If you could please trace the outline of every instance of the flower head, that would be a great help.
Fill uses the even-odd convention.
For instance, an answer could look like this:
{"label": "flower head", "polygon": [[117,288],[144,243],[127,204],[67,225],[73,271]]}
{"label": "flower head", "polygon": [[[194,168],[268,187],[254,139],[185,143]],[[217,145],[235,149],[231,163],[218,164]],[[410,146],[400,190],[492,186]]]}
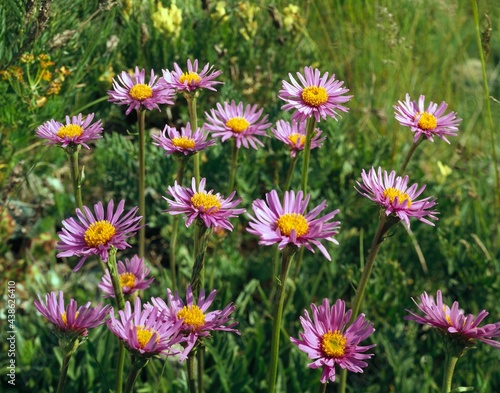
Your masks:
{"label": "flower head", "polygon": [[190,123],[186,123],[186,127],[182,127],[180,132],[173,127],[165,126],[161,135],[153,135],[152,137],[154,141],[153,144],[162,148],[165,150],[165,155],[174,154],[186,156],[194,154],[206,148],[215,144],[214,140],[207,140],[208,135],[202,128],[198,128],[192,131]]}
{"label": "flower head", "polygon": [[45,303],[39,294],[38,299],[34,301],[35,308],[47,319],[56,326],[58,334],[69,334],[73,336],[87,336],[87,329],[96,327],[103,323],[112,306],[108,305],[104,306],[100,303],[95,307],[90,307],[91,303],[89,302],[84,306],[78,307],[77,303],[74,299],[70,299],[69,303],[65,309],[63,292],[59,291],[57,295],[55,291],[45,295]]}
{"label": "flower head", "polygon": [[255,217],[249,215],[250,221],[247,231],[260,237],[259,244],[268,245],[279,243],[279,250],[283,249],[288,244],[293,244],[299,247],[303,246],[314,253],[312,245],[316,246],[327,259],[331,260],[329,253],[319,240],[323,239],[338,244],[338,242],[332,237],[338,233],[340,222],[329,222],[340,210],[336,210],[327,214],[320,218],[316,217],[326,208],[326,200],[306,214],[305,212],[310,198],[309,194],[304,198],[302,190],[297,193],[293,191],[285,192],[282,206],[275,189],[266,194],[266,200],[255,200],[252,205]]}
{"label": "flower head", "polygon": [[430,102],[426,110],[425,105],[425,95],[420,96],[418,102],[410,100],[409,94],[406,94],[406,98],[405,102],[400,101],[393,107],[396,109],[395,118],[404,126],[410,127],[412,132],[414,132],[414,140],[415,142],[423,135],[432,142],[435,135],[450,144],[446,136],[456,136],[458,130],[458,126],[462,119],[456,117],[455,112],[451,112],[445,115],[444,114],[448,106],[444,101],[438,106],[436,103]]}
{"label": "flower head", "polygon": [[125,309],[118,311],[118,318],[115,318],[113,310],[110,313],[110,318],[106,323],[111,332],[119,338],[129,350],[140,356],[149,357],[159,354],[167,355],[174,355],[180,353],[176,350],[172,349],[173,345],[183,341],[183,337],[179,333],[182,322],[178,321],[169,321],[172,323],[165,323],[164,319],[157,307],[142,308],[140,298],[136,298],[133,311],[130,301],[125,302]]}
{"label": "flower head", "polygon": [[139,110],[144,108],[148,110],[156,109],[160,110],[158,104],[164,104],[173,105],[174,91],[165,86],[157,77],[152,69],[149,84],[145,83],[145,69],[140,70],[136,67],[133,77],[124,71],[117,77],[118,81],[113,78],[113,90],[108,91],[109,98],[108,101],[121,105],[128,105],[126,112],[126,116],[133,110]]}
{"label": "flower head", "polygon": [[235,307],[230,303],[222,310],[218,310],[207,312],[213,301],[217,290],[213,290],[205,299],[205,290],[201,289],[198,300],[194,301],[192,290],[189,285],[186,292],[186,302],[184,303],[177,291],[174,296],[169,288],[167,288],[168,300],[168,306],[162,298],[151,298],[152,305],[145,305],[145,307],[153,307],[157,308],[159,313],[167,324],[171,324],[179,322],[182,324],[180,329],[186,340],[184,351],[182,352],[180,360],[186,359],[189,353],[199,339],[210,336],[210,333],[214,330],[232,332],[240,334],[238,330],[234,328],[238,323],[230,319],[230,314],[235,311]]}
{"label": "flower head", "polygon": [[367,174],[364,169],[361,174],[363,184],[357,182],[359,188],[355,188],[360,194],[377,203],[384,208],[387,216],[393,214],[405,223],[409,229],[410,224],[409,217],[414,217],[427,224],[433,226],[435,225],[426,218],[437,220],[436,214],[440,214],[436,211],[429,210],[436,205],[435,198],[429,197],[419,200],[415,200],[425,189],[425,185],[418,189],[418,184],[414,184],[408,188],[408,176],[403,177],[397,176],[394,170],[388,175],[386,170],[382,173],[382,169],[379,167],[377,172],[373,167]]}
{"label": "flower head", "polygon": [[328,72],[321,77],[320,71],[311,67],[304,67],[304,76],[298,72],[296,74],[300,82],[297,82],[289,72],[291,84],[283,80],[282,88],[279,93],[279,98],[287,103],[281,108],[287,111],[296,109],[296,112],[292,115],[292,119],[302,122],[313,115],[318,123],[321,118],[325,119],[329,116],[337,120],[337,110],[347,112],[349,108],[339,105],[350,100],[351,96],[342,95],[350,91],[342,86],[345,82],[336,80],[334,74],[328,79]]}
{"label": "flower head", "polygon": [[[306,138],[306,122],[299,122],[293,121],[290,123],[280,119],[276,124],[276,128],[271,129],[276,138],[286,144],[291,150],[291,156],[295,157],[298,152],[304,149]],[[311,140],[311,149],[313,149],[321,146],[322,143],[327,137],[321,137],[322,131],[316,128],[314,134]]]}
{"label": "flower head", "polygon": [[136,207],[129,211],[123,216],[125,200],[121,200],[118,205],[116,211],[114,211],[114,203],[112,199],[108,204],[106,213],[104,210],[102,202],[98,202],[94,207],[95,217],[91,210],[86,206],[83,207],[84,212],[77,208],[76,213],[79,222],[73,217],[62,221],[63,226],[62,231],[58,233],[60,240],[55,249],[62,251],[57,254],[58,258],[62,257],[77,256],[82,258],[74,269],[75,272],[79,270],[89,255],[97,255],[105,262],[107,262],[109,249],[112,247],[121,250],[131,246],[126,241],[128,237],[132,236],[142,227],[139,223],[142,217],[136,215],[138,208]]}
{"label": "flower head", "polygon": [[235,138],[236,145],[239,149],[242,145],[246,148],[252,147],[257,150],[257,145],[263,146],[263,143],[254,136],[266,136],[265,130],[271,126],[271,123],[266,123],[268,115],[265,115],[259,120],[264,109],[257,110],[257,105],[251,106],[249,103],[244,109],[241,101],[237,106],[233,100],[229,105],[226,101],[223,108],[218,102],[217,110],[211,109],[211,115],[206,112],[207,122],[204,127],[211,132],[213,137],[221,137],[222,143],[232,137]]}
{"label": "flower head", "polygon": [[467,346],[471,346],[476,339],[481,341],[495,348],[500,349],[500,342],[492,339],[500,337],[500,321],[493,324],[487,324],[480,327],[478,326],[489,313],[483,309],[476,317],[471,314],[465,315],[463,311],[459,308],[459,304],[456,300],[451,308],[443,303],[441,290],[437,290],[436,300],[425,292],[420,296],[420,304],[412,299],[424,316],[419,315],[407,310],[411,315],[405,317],[406,320],[411,320],[420,324],[429,325],[440,330],[449,336],[461,340]]}
{"label": "flower head", "polygon": [[197,188],[195,178],[192,178],[192,188],[183,188],[176,181],[173,187],[168,186],[168,193],[174,198],[171,200],[166,197],[162,197],[169,203],[169,209],[165,211],[172,215],[182,214],[186,214],[186,227],[190,226],[198,217],[202,221],[206,227],[221,227],[231,231],[234,226],[227,220],[245,212],[245,209],[240,209],[234,208],[241,202],[241,198],[234,200],[235,192],[232,192],[226,199],[218,193],[214,195],[213,190],[205,191],[206,178],[202,178]]}
{"label": "flower head", "polygon": [[343,369],[358,373],[362,373],[367,364],[364,360],[370,358],[374,355],[364,353],[376,345],[360,346],[359,343],[369,337],[374,331],[373,324],[365,319],[364,314],[360,314],[352,324],[347,327],[353,310],[345,311],[345,302],[339,299],[331,308],[329,302],[326,297],[318,308],[315,304],[311,304],[312,314],[312,320],[306,309],[300,321],[305,333],[299,332],[300,339],[290,338],[291,342],[315,361],[307,365],[312,369],[323,368],[321,382],[326,384],[328,379],[335,382],[335,364],[339,365]]}
{"label": "flower head", "polygon": [[218,84],[222,84],[223,82],[213,80],[217,78],[223,71],[213,69],[213,67],[208,64],[205,65],[199,73],[198,70],[198,62],[197,58],[193,63],[188,58],[187,63],[187,71],[184,73],[177,63],[174,63],[174,71],[162,70],[164,82],[166,87],[180,91],[185,91],[189,93],[198,89],[207,89],[215,91],[217,90],[213,87]]}
{"label": "flower head", "polygon": [[[125,265],[122,261],[118,261],[118,269],[120,285],[124,295],[133,295],[136,291],[149,288],[150,285],[154,278],[147,278],[147,276],[150,272],[150,269],[145,266],[144,259],[134,255],[130,260],[126,257],[125,261]],[[115,297],[115,294],[109,271],[106,272],[98,286],[104,293],[104,297]]]}
{"label": "flower head", "polygon": [[88,114],[84,121],[82,114],[81,113],[77,116],[70,117],[66,115],[66,123],[65,125],[53,119],[43,124],[37,128],[36,133],[40,138],[46,139],[46,144],[61,144],[61,147],[66,147],[70,145],[81,145],[88,149],[90,148],[86,143],[102,138],[101,134],[103,130],[101,119],[92,124],[91,123],[94,117],[94,113]]}

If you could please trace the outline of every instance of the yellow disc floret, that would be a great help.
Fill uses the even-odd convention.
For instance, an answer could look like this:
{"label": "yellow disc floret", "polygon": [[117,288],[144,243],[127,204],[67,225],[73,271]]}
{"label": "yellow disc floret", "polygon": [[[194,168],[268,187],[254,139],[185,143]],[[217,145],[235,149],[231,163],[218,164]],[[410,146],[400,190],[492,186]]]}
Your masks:
{"label": "yellow disc floret", "polygon": [[314,86],[310,86],[303,89],[301,96],[304,102],[309,106],[318,107],[323,104],[327,102],[328,96],[326,89],[323,87]]}
{"label": "yellow disc floret", "polygon": [[[63,322],[66,326],[68,326],[67,319],[67,315],[65,310],[61,315],[61,318]],[[78,317],[79,313],[78,310],[75,314],[75,319],[74,317],[75,321]]]}
{"label": "yellow disc floret", "polygon": [[127,287],[131,288],[134,288],[135,284],[136,278],[134,274],[130,272],[126,272],[119,275],[119,280],[121,288]]}
{"label": "yellow disc floret", "polygon": [[404,201],[407,201],[407,208],[411,207],[412,203],[412,200],[410,199],[408,194],[404,192],[393,187],[392,187],[385,189],[382,194],[385,197],[389,197],[390,201],[390,203],[393,203],[396,197],[398,198],[399,204],[403,204]]}
{"label": "yellow disc floret", "polygon": [[339,330],[333,332],[329,331],[322,336],[321,341],[321,348],[326,356],[335,358],[339,358],[343,356],[345,352],[346,343],[347,339],[341,334]]}
{"label": "yellow disc floret", "polygon": [[177,313],[177,319],[183,319],[184,324],[191,327],[195,330],[201,327],[205,324],[205,316],[202,311],[199,307],[195,305],[185,306]]}
{"label": "yellow disc floret", "polygon": [[288,136],[289,141],[295,146],[302,147],[303,147],[305,142],[306,136],[298,133],[293,133]]}
{"label": "yellow disc floret", "polygon": [[74,124],[71,124],[60,127],[60,128],[56,134],[57,137],[62,138],[66,137],[70,138],[77,137],[81,136],[84,130],[81,126]]}
{"label": "yellow disc floret", "polygon": [[146,99],[151,98],[153,95],[153,91],[151,87],[145,84],[136,84],[130,89],[129,94],[131,98],[137,100],[142,101]]}
{"label": "yellow disc floret", "polygon": [[185,149],[191,148],[191,149],[195,147],[195,140],[186,136],[181,136],[179,137],[175,137],[171,140],[174,146],[179,147]]}
{"label": "yellow disc floret", "polygon": [[105,220],[101,220],[90,224],[88,228],[84,234],[84,239],[88,247],[97,247],[105,244],[109,242],[116,233],[116,229],[109,221]]}
{"label": "yellow disc floret", "polygon": [[156,342],[160,341],[159,340],[159,336],[157,332],[153,329],[149,328],[150,329],[143,327],[145,326],[136,326],[136,331],[138,343],[140,348],[144,348],[150,340],[153,335],[156,335]]}
{"label": "yellow disc floret", "polygon": [[437,119],[433,114],[426,112],[420,112],[416,114],[416,117],[420,116],[418,123],[418,127],[423,130],[431,130],[436,128],[437,126]]}
{"label": "yellow disc floret", "polygon": [[228,120],[225,125],[229,128],[234,132],[237,133],[241,133],[245,131],[250,125],[250,123],[243,117],[233,117]]}
{"label": "yellow disc floret", "polygon": [[182,74],[179,79],[179,82],[183,84],[187,81],[187,84],[190,85],[195,84],[200,82],[201,78],[196,72],[187,72],[183,74]]}
{"label": "yellow disc floret", "polygon": [[283,236],[289,236],[292,230],[295,230],[297,238],[298,237],[305,235],[309,229],[309,225],[307,221],[303,215],[295,213],[287,213],[280,216],[277,221],[276,224],[280,231]]}
{"label": "yellow disc floret", "polygon": [[203,208],[204,212],[212,208],[211,213],[214,213],[220,210],[221,206],[222,206],[218,196],[213,194],[211,194],[204,192],[196,192],[191,198],[191,202],[195,208]]}

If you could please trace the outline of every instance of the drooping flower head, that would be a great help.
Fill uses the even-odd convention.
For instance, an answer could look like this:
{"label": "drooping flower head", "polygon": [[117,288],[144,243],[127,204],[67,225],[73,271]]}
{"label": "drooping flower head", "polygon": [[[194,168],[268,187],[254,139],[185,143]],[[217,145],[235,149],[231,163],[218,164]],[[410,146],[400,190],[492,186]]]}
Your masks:
{"label": "drooping flower head", "polygon": [[[144,263],[144,258],[140,258],[135,254],[130,260],[126,257],[125,261],[125,265],[122,261],[118,261],[118,269],[120,286],[124,295],[132,295],[137,291],[147,289],[155,278],[146,278],[150,271]],[[114,289],[112,283],[109,271],[107,270],[100,283],[98,286],[104,293],[104,297],[115,297]]]}
{"label": "drooping flower head", "polygon": [[83,337],[87,336],[87,329],[97,327],[103,323],[111,308],[109,305],[104,306],[100,303],[95,307],[91,307],[91,302],[86,303],[86,305],[78,307],[77,302],[71,298],[65,309],[64,300],[64,295],[62,291],[57,292],[52,292],[45,295],[45,303],[39,294],[38,299],[34,301],[34,305],[39,312],[56,327],[56,333],[59,335],[69,335],[75,337]]}
{"label": "drooping flower head", "polygon": [[339,211],[338,209],[319,218],[316,217],[326,208],[326,200],[307,213],[306,209],[310,199],[309,193],[304,199],[303,192],[285,191],[283,205],[279,200],[277,192],[273,190],[265,195],[266,200],[255,200],[252,205],[255,217],[249,215],[250,221],[247,231],[260,237],[259,244],[264,245],[270,245],[278,243],[281,251],[287,244],[293,244],[298,247],[305,247],[314,253],[312,245],[316,246],[327,259],[331,260],[330,255],[320,242],[321,238],[337,244],[339,243],[332,237],[338,233],[340,222],[336,221],[330,222]]}
{"label": "drooping flower head", "polygon": [[70,117],[66,115],[66,123],[65,125],[53,119],[43,124],[37,128],[36,133],[39,137],[45,139],[47,144],[59,144],[64,148],[70,145],[81,145],[88,149],[90,147],[86,144],[103,137],[101,136],[103,129],[101,120],[96,121],[95,123],[91,124],[94,117],[94,113],[89,114],[84,120],[81,113],[77,116]]}
{"label": "drooping flower head", "polygon": [[168,193],[173,199],[164,198],[169,204],[169,209],[164,211],[172,215],[185,214],[186,220],[186,226],[188,227],[198,218],[203,221],[205,227],[221,227],[230,231],[234,228],[228,219],[235,217],[245,212],[245,209],[235,208],[241,202],[241,198],[233,200],[236,192],[232,192],[226,199],[218,193],[214,195],[213,190],[205,191],[206,178],[202,178],[197,188],[194,176],[192,179],[192,188],[187,188],[181,187],[176,181],[173,187],[168,186]]}
{"label": "drooping flower head", "polygon": [[259,121],[264,108],[257,110],[257,105],[251,106],[249,103],[244,109],[242,101],[237,106],[233,99],[230,104],[224,101],[224,108],[221,104],[217,103],[217,109],[212,109],[210,114],[205,112],[207,120],[205,128],[212,132],[212,137],[220,137],[222,142],[231,138],[235,138],[237,149],[243,145],[246,148],[252,147],[257,150],[257,145],[263,146],[263,143],[255,136],[266,136],[265,130],[271,126],[271,123],[266,123],[268,115],[264,115]]}
{"label": "drooping flower head", "polygon": [[167,87],[155,74],[151,69],[150,81],[146,85],[145,76],[145,69],[140,70],[136,67],[133,77],[124,71],[117,77],[118,81],[113,78],[113,90],[108,91],[109,98],[108,101],[121,105],[128,105],[126,112],[126,116],[133,110],[139,110],[144,108],[148,110],[156,109],[160,110],[158,104],[164,104],[173,105],[173,99],[175,92]]}
{"label": "drooping flower head", "polygon": [[184,73],[177,63],[174,63],[174,71],[162,70],[163,74],[164,83],[168,88],[175,89],[178,91],[192,92],[198,89],[208,89],[213,91],[217,90],[213,87],[218,84],[222,84],[223,82],[213,80],[217,78],[223,71],[213,69],[213,67],[208,64],[205,65],[199,73],[198,70],[198,62],[197,58],[193,63],[188,58],[187,63],[187,71]]}
{"label": "drooping flower head", "polygon": [[[301,122],[293,121],[290,123],[283,120],[276,121],[276,128],[272,128],[272,131],[276,138],[287,145],[291,150],[291,157],[295,157],[298,152],[304,149],[306,138],[306,122]],[[321,146],[322,143],[327,137],[321,137],[322,131],[316,128],[311,141],[311,149],[313,149]]]}
{"label": "drooping flower head", "polygon": [[313,361],[308,366],[313,369],[322,368],[321,383],[335,382],[335,364],[339,365],[343,369],[358,373],[362,373],[367,364],[364,360],[370,358],[374,355],[364,353],[376,345],[360,346],[359,343],[367,338],[374,332],[373,323],[366,320],[364,314],[360,314],[352,324],[347,327],[353,310],[345,311],[345,302],[339,299],[331,308],[329,302],[326,297],[318,308],[315,304],[311,304],[312,314],[312,320],[306,309],[303,317],[299,318],[304,331],[299,333],[300,339],[290,338],[291,342],[308,355]]}
{"label": "drooping flower head", "polygon": [[343,87],[344,82],[336,80],[334,74],[329,78],[328,72],[321,76],[320,70],[310,67],[304,67],[304,76],[298,72],[296,74],[299,81],[298,83],[289,72],[289,77],[292,83],[283,80],[281,89],[278,97],[287,103],[281,108],[287,111],[296,109],[291,118],[298,121],[304,121],[313,115],[318,123],[321,118],[325,119],[329,116],[337,121],[338,111],[347,112],[349,108],[339,105],[350,100],[351,96],[342,95],[350,91]]}
{"label": "drooping flower head", "polygon": [[98,202],[94,207],[95,216],[87,206],[83,207],[84,213],[77,207],[76,214],[79,221],[72,217],[61,222],[63,226],[62,231],[58,233],[60,240],[55,249],[62,251],[57,254],[57,258],[75,256],[82,257],[73,271],[75,272],[79,270],[89,255],[97,255],[105,262],[107,262],[109,249],[113,247],[119,250],[131,247],[126,240],[133,235],[141,228],[140,221],[142,217],[136,215],[138,207],[132,209],[123,216],[125,200],[121,200],[118,205],[116,211],[114,211],[114,203],[112,199],[108,204],[106,213],[104,210],[102,202]]}
{"label": "drooping flower head", "polygon": [[179,329],[183,322],[177,321],[170,321],[167,324],[157,307],[142,308],[140,298],[136,298],[133,311],[130,301],[126,301],[124,310],[118,310],[118,318],[116,318],[113,311],[110,312],[110,318],[107,322],[108,329],[118,337],[129,350],[135,354],[145,357],[149,357],[160,354],[168,356],[178,354],[177,350],[172,348],[173,345],[179,343],[184,340]]}
{"label": "drooping flower head", "polygon": [[[186,302],[184,303],[177,291],[174,296],[169,288],[167,288],[168,302],[168,306],[162,298],[151,298],[154,307],[158,309],[158,313],[162,316],[166,324],[181,322],[180,329],[186,340],[184,350],[181,355],[180,360],[185,360],[199,338],[209,337],[212,331],[225,331],[240,334],[238,330],[233,328],[239,323],[230,319],[230,315],[235,311],[235,307],[230,303],[222,310],[218,310],[207,312],[213,301],[217,290],[213,290],[205,299],[205,292],[202,288],[196,303],[193,297],[192,289],[189,285],[186,292]],[[153,307],[150,305],[145,305],[145,307]]]}
{"label": "drooping flower head", "polygon": [[198,128],[195,130],[191,130],[191,124],[188,122],[185,127],[181,127],[181,132],[177,131],[176,128],[166,125],[161,134],[159,135],[151,135],[154,141],[153,144],[162,148],[165,150],[165,155],[171,154],[175,154],[183,156],[186,156],[194,154],[206,148],[215,144],[215,140],[207,140],[208,135],[203,128]]}
{"label": "drooping flower head", "polygon": [[476,317],[471,314],[466,315],[459,307],[459,303],[455,301],[451,308],[443,303],[441,290],[437,290],[436,300],[425,292],[420,296],[419,304],[413,299],[419,310],[425,315],[421,316],[406,309],[411,315],[405,317],[406,320],[411,320],[420,324],[429,325],[440,330],[450,337],[462,341],[465,347],[473,346],[475,340],[479,340],[495,348],[500,349],[500,342],[492,339],[500,337],[500,322],[478,326],[488,314],[487,310],[482,310]]}
{"label": "drooping flower head", "polygon": [[450,143],[445,136],[456,136],[458,130],[458,126],[462,119],[456,117],[456,113],[452,112],[444,114],[448,106],[444,100],[439,106],[431,101],[426,109],[425,106],[425,95],[420,95],[418,102],[410,100],[410,94],[406,94],[406,102],[398,101],[398,105],[393,106],[396,110],[395,117],[401,125],[409,127],[414,134],[414,143],[423,135],[430,141],[434,141],[433,137],[436,136],[444,140],[445,142]]}
{"label": "drooping flower head", "polygon": [[393,214],[405,223],[408,228],[410,227],[410,218],[414,217],[423,222],[429,225],[435,226],[429,219],[437,220],[436,214],[440,214],[436,211],[430,210],[436,205],[435,198],[429,197],[419,200],[415,200],[425,189],[425,185],[418,189],[418,184],[414,184],[408,188],[408,176],[396,176],[395,170],[388,174],[379,167],[377,172],[373,167],[367,174],[363,168],[361,175],[363,183],[357,182],[358,188],[354,188],[362,195],[377,203],[384,208],[387,216]]}

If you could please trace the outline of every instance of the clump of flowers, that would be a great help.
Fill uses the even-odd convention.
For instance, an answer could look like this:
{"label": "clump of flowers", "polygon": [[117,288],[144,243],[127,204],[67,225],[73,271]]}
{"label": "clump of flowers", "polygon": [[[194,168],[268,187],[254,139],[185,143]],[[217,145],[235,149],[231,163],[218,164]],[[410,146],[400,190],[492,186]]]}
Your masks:
{"label": "clump of flowers", "polygon": [[156,5],[157,9],[151,16],[153,23],[154,28],[160,32],[165,34],[174,39],[178,38],[181,31],[182,20],[182,10],[176,5],[176,1],[172,0],[169,8],[163,7],[163,6],[161,1],[158,1]]}
{"label": "clump of flowers", "polygon": [[185,73],[176,62],[174,65],[174,71],[162,70],[163,74],[164,84],[167,88],[189,93],[196,91],[198,89],[206,89],[216,91],[215,86],[224,82],[214,80],[223,72],[215,69],[207,63],[198,73],[198,62],[197,58],[193,63],[189,58],[187,61],[187,70]]}
{"label": "clump of flowers", "polygon": [[[276,128],[271,129],[275,137],[290,148],[292,158],[296,156],[296,154],[304,149],[306,138],[306,122],[296,122],[298,121],[287,122],[283,120],[276,121]],[[313,149],[321,146],[322,143],[327,137],[321,137],[322,131],[316,128],[314,134],[311,140],[311,149]]]}
{"label": "clump of flowers", "polygon": [[208,135],[203,128],[197,128],[196,130],[192,130],[190,122],[188,122],[185,127],[181,127],[180,133],[176,128],[166,125],[161,134],[152,136],[154,141],[153,144],[160,147],[165,150],[165,155],[174,154],[184,156],[189,156],[207,148],[215,144],[215,140],[207,140]]}

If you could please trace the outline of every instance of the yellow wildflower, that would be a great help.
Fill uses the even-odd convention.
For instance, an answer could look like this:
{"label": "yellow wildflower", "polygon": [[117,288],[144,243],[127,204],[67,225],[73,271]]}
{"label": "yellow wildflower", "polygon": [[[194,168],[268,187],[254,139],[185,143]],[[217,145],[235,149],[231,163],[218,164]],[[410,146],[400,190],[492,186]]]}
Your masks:
{"label": "yellow wildflower", "polygon": [[152,14],[153,25],[155,29],[163,33],[171,34],[174,38],[178,37],[180,32],[180,28],[182,24],[182,10],[176,6],[176,0],[172,0],[169,8],[164,8],[161,2],[157,2],[157,11]]}

